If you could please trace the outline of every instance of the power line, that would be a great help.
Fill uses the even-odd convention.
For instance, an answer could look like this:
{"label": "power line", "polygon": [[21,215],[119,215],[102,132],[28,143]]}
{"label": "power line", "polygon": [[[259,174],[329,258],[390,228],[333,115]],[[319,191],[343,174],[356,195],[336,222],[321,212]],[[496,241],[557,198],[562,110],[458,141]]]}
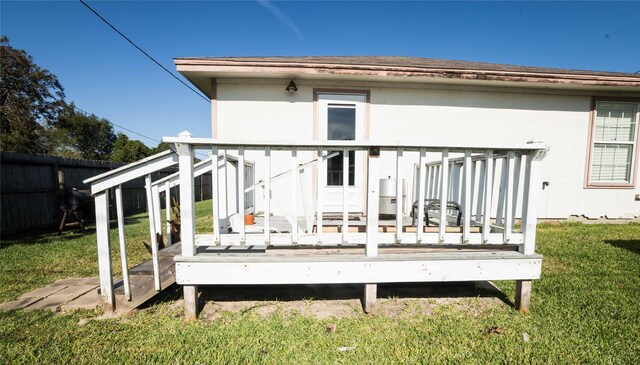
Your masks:
{"label": "power line", "polygon": [[162,141],[152,137],[147,136],[132,130],[128,128],[124,127],[106,119],[102,118],[99,117],[92,113],[90,113],[74,105],[73,106],[74,108],[79,111],[87,115],[89,115],[105,120],[112,125],[129,132],[147,139],[157,142],[162,142]]}
{"label": "power line", "polygon": [[[134,134],[153,141],[161,143],[162,141],[152,137],[150,137],[120,125],[113,122],[104,118],[99,117],[94,114],[95,113],[90,113],[78,107],[74,104],[72,104],[73,108],[80,112],[85,114],[86,115],[95,116],[93,117],[99,118],[114,126],[127,131]],[[206,159],[206,158],[210,157],[201,153],[196,152],[195,154]]]}
{"label": "power line", "polygon": [[129,38],[121,32],[114,26],[86,3],[82,0],[78,0],[86,7],[98,17],[113,30],[117,33],[137,49],[158,66],[161,68],[175,79],[193,92],[200,97],[210,103],[211,101],[193,88],[179,78],[156,60],[140,47]]}

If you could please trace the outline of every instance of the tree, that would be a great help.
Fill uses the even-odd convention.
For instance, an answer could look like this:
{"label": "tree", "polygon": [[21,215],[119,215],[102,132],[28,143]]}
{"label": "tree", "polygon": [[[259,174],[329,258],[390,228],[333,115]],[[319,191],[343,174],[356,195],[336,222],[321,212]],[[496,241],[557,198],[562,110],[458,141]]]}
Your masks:
{"label": "tree", "polygon": [[110,159],[113,161],[120,162],[130,163],[149,156],[153,153],[149,148],[140,141],[136,140],[130,140],[124,133],[118,133],[117,138],[114,144]]}
{"label": "tree", "polygon": [[152,149],[152,154],[156,154],[160,152],[162,152],[171,148],[171,144],[169,144],[165,142],[160,142],[156,147]]}
{"label": "tree", "polygon": [[42,129],[42,143],[43,149],[49,155],[61,157],[82,159],[83,155],[75,146],[75,141],[68,131],[55,126],[51,127],[46,127]]}
{"label": "tree", "polygon": [[0,150],[5,151],[36,153],[47,153],[44,126],[54,124],[65,107],[64,94],[63,88],[55,75],[35,64],[32,58],[24,51],[10,47],[7,36],[0,36]]}
{"label": "tree", "polygon": [[75,110],[72,103],[66,112],[61,115],[59,120],[56,124],[57,128],[68,133],[73,146],[79,153],[82,158],[100,160],[109,159],[117,137],[111,124],[105,119],[92,115],[81,113]]}

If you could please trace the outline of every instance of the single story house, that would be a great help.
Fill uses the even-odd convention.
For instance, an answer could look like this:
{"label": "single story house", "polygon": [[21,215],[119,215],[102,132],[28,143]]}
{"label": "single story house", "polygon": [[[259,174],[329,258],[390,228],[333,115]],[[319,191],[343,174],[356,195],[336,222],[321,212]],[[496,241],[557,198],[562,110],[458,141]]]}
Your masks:
{"label": "single story house", "polygon": [[[566,70],[401,57],[269,57],[265,58],[176,58],[177,70],[211,99],[211,137],[193,136],[186,131],[175,137],[163,137],[172,149],[87,180],[95,197],[97,241],[102,303],[108,312],[117,308],[111,260],[109,212],[111,190],[115,193],[124,295],[118,305],[145,300],[174,281],[183,287],[186,319],[197,318],[199,285],[363,284],[363,308],[369,313],[374,307],[379,283],[515,280],[515,307],[524,312],[529,310],[532,282],[540,278],[543,257],[535,252],[537,218],[564,219],[574,215],[615,218],[640,216],[638,177],[638,125],[640,110],[640,75],[606,72]],[[128,272],[122,204],[122,183],[145,176],[154,284],[132,285]],[[211,172],[213,226],[196,232],[194,178]],[[172,189],[180,191],[180,242],[160,251],[158,237],[171,237],[170,211],[161,219],[161,194],[169,206]],[[178,173],[152,182],[152,173],[177,164]],[[256,211],[256,225],[246,224],[242,213]],[[210,157],[195,164],[195,152],[210,151]]]}
{"label": "single story house", "polygon": [[[542,219],[565,219],[573,215],[591,218],[631,218],[640,216],[640,188],[638,184],[638,147],[640,104],[640,74],[559,69],[405,57],[226,57],[222,58],[175,58],[176,69],[211,99],[211,137],[247,141],[283,141],[351,139],[358,141],[455,144],[476,143],[497,144],[539,141],[549,146],[549,152],[542,165],[542,182],[538,199],[538,217]],[[364,212],[362,195],[365,188],[362,157],[350,156],[349,177],[349,204],[351,212]],[[331,201],[339,211],[340,191],[332,192],[331,185],[341,185],[342,159],[329,160],[325,211],[331,211]],[[409,202],[417,197],[413,163],[403,166]],[[395,158],[382,156],[381,176],[394,176]],[[288,160],[275,158],[271,168],[274,173],[290,168]],[[274,201],[273,213],[284,214],[285,201]],[[285,191],[289,188],[286,179],[271,189]],[[300,162],[312,159],[312,154],[298,158]],[[256,155],[249,157],[260,161],[263,156]],[[404,206],[405,214],[409,214],[409,203]],[[262,209],[259,198],[255,209]]]}

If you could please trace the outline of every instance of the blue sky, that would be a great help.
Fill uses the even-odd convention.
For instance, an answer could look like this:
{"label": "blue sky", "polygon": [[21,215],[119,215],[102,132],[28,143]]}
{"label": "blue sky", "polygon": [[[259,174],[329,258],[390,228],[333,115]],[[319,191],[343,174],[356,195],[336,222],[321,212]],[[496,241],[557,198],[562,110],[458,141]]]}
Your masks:
{"label": "blue sky", "polygon": [[[123,1],[119,2],[90,1],[91,6],[171,71],[175,70],[172,57],[211,56],[325,55],[399,55],[563,68],[634,72],[640,70],[640,31],[638,25],[640,2],[272,2],[266,1],[224,2],[214,1],[180,2]],[[208,137],[210,105],[173,79],[111,30],[78,1],[1,1],[0,6],[0,25],[2,34],[8,36],[13,47],[26,50],[38,64],[56,74],[64,86],[67,98],[83,109],[156,139],[188,130],[197,136]],[[153,147],[158,143],[126,132]]]}

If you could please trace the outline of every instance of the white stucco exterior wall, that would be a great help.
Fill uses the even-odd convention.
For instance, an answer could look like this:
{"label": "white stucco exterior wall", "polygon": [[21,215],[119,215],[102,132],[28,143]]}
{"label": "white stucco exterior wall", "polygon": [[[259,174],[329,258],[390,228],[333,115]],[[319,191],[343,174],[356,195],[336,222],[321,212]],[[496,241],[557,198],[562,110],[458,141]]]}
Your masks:
{"label": "white stucco exterior wall", "polygon": [[[542,180],[551,184],[539,194],[538,210],[541,218],[566,218],[572,215],[615,218],[640,215],[640,203],[634,199],[640,191],[637,186],[632,189],[584,189],[584,184],[590,116],[591,96],[520,90],[515,92],[507,88],[490,91],[461,87],[455,89],[428,85],[386,86],[378,84],[374,86],[344,82],[338,84],[297,81],[298,91],[292,95],[283,90],[289,80],[217,80],[217,125],[219,138],[227,139],[257,141],[277,140],[310,141],[314,135],[314,115],[313,88],[321,88],[370,90],[370,102],[368,120],[370,141],[399,141],[428,143],[432,141],[458,143],[473,142],[494,143],[520,143],[533,140],[545,142],[551,149],[543,163]],[[289,177],[273,182],[273,214],[282,214],[291,205],[288,190]],[[271,176],[290,168],[290,160],[281,152],[273,152]],[[395,157],[388,155],[382,155],[381,177],[395,176]],[[256,182],[265,177],[263,153],[251,152],[246,156],[256,162]],[[409,199],[411,199],[413,163],[407,159],[401,171],[409,183]],[[304,189],[314,186],[312,168],[304,172]],[[313,159],[312,153],[299,153],[299,163]],[[256,193],[257,210],[261,210],[261,195]],[[298,213],[302,216],[303,202],[299,196]]]}

